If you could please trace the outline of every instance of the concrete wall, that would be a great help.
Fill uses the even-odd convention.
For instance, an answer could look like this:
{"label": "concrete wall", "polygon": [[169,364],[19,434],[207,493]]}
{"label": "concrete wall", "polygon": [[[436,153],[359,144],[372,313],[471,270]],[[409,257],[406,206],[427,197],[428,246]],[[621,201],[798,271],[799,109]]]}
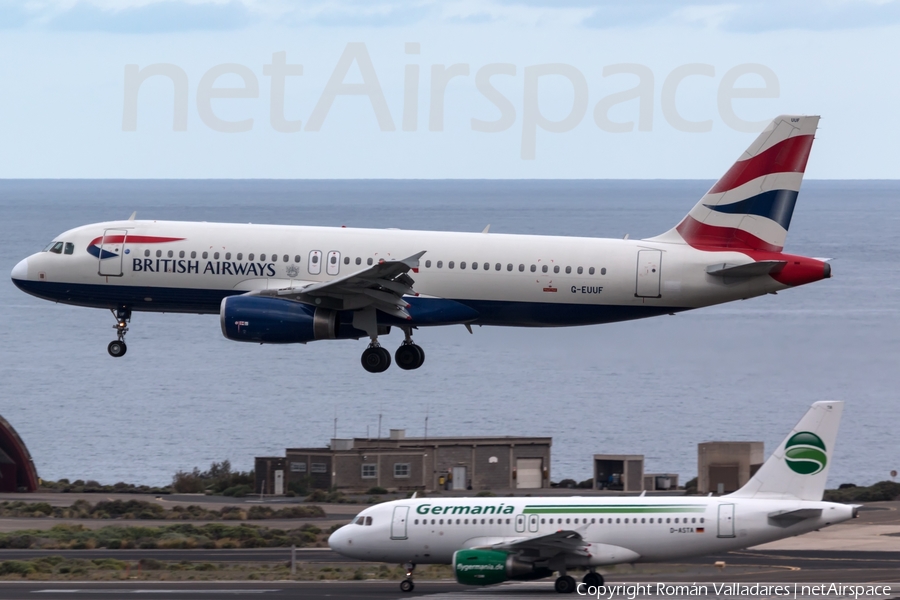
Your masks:
{"label": "concrete wall", "polygon": [[717,492],[717,483],[725,483],[725,493],[732,492],[744,485],[761,465],[764,461],[764,442],[708,442],[698,444],[698,493],[705,494],[712,492]]}

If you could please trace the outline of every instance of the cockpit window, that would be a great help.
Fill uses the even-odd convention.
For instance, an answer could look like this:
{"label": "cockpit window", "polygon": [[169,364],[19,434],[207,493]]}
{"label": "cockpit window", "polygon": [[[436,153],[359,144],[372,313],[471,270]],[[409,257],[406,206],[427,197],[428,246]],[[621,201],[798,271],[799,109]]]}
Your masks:
{"label": "cockpit window", "polygon": [[65,243],[64,252],[64,254],[68,255],[72,255],[74,251],[74,244],[72,243]]}
{"label": "cockpit window", "polygon": [[43,252],[49,252],[56,242],[50,242],[42,251]]}
{"label": "cockpit window", "polygon": [[365,517],[360,516],[355,520],[355,524],[360,525],[364,525],[365,521]]}
{"label": "cockpit window", "polygon": [[371,516],[367,516],[365,519],[365,525],[370,526],[372,525],[373,520]]}
{"label": "cockpit window", "polygon": [[64,242],[55,242],[52,246],[49,251],[53,253],[60,254],[61,254],[64,246]]}

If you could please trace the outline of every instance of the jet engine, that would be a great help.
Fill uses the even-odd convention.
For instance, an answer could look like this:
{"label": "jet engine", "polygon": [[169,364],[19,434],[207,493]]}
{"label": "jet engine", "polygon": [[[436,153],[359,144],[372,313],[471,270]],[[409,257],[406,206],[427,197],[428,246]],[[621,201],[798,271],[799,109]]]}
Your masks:
{"label": "jet engine", "polygon": [[220,309],[220,321],[223,335],[230,340],[263,343],[302,343],[325,339],[356,339],[367,337],[367,333],[352,327],[352,312],[319,308],[289,300],[259,296],[250,296],[241,295],[227,297],[222,301]]}
{"label": "jet engine", "polygon": [[453,568],[458,583],[468,585],[487,585],[501,583],[508,580],[530,580],[548,577],[554,573],[548,568],[536,566],[532,563],[524,561],[506,552],[491,550],[459,550],[453,554]]}

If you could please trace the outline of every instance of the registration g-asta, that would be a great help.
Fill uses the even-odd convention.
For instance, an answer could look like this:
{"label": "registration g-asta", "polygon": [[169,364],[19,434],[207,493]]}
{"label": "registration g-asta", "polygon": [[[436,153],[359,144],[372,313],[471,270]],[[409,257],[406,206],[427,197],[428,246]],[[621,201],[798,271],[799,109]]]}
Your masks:
{"label": "registration g-asta", "polygon": [[781,116],[775,119],[678,225],[660,236],[643,240],[535,236],[468,233],[126,220],[83,226],[61,234],[46,249],[19,262],[11,272],[14,283],[29,294],[52,301],[113,310],[117,337],[107,348],[112,357],[126,354],[125,336],[133,311],[219,313],[223,333],[230,340],[263,343],[302,343],[326,339],[370,339],[361,361],[369,372],[382,372],[391,364],[391,355],[378,341],[395,326],[406,335],[393,357],[402,369],[420,368],[425,352],[412,339],[413,329],[440,325],[544,327],[599,324],[667,314],[766,294],[831,277],[831,267],[824,261],[782,252],[819,118],[814,116]]}
{"label": "registration g-asta", "polygon": [[[382,503],[363,510],[352,522],[330,535],[329,546],[342,555],[366,561],[406,563],[409,575],[400,586],[404,592],[414,588],[412,577],[416,564],[451,564],[458,582],[476,586],[557,576],[555,589],[563,594],[578,591],[592,595],[591,587],[605,585],[597,567],[625,563],[676,561],[689,557],[731,551],[806,533],[856,517],[858,507],[821,501],[844,403],[836,401],[816,402],[754,476],[739,491],[720,497],[681,496],[623,497],[413,498]],[[587,570],[582,583],[576,583],[570,571]]]}

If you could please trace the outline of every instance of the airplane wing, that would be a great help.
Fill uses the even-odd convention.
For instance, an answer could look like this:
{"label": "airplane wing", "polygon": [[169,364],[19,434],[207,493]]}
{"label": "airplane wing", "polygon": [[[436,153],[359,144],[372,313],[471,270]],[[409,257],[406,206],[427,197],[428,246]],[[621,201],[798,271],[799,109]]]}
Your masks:
{"label": "airplane wing", "polygon": [[512,552],[537,559],[552,557],[562,553],[580,556],[588,556],[587,548],[590,544],[584,540],[581,534],[572,530],[562,530],[550,534],[508,542],[504,542],[481,547],[484,549],[488,549]]}
{"label": "airplane wing", "polygon": [[387,314],[407,320],[411,318],[406,309],[409,305],[402,296],[416,294],[412,288],[414,281],[408,274],[410,270],[418,267],[419,259],[426,253],[423,251],[401,260],[383,260],[363,270],[328,281],[309,284],[304,286],[251,292],[260,295],[278,297],[316,306],[338,310],[356,310],[371,306]]}

